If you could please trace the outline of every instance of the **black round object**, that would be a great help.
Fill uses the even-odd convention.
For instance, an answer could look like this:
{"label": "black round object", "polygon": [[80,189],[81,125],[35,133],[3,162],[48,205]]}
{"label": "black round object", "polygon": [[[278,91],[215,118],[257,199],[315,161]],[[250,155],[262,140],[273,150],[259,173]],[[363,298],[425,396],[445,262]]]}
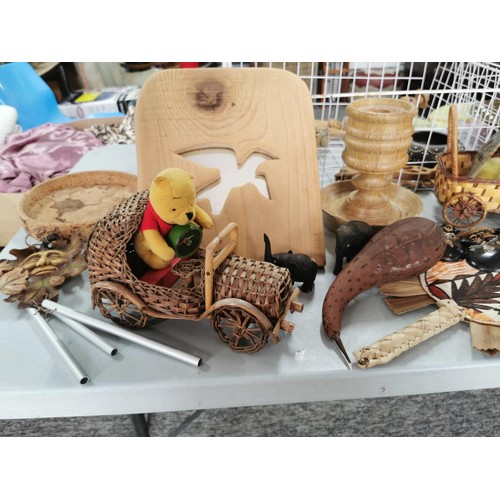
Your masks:
{"label": "black round object", "polygon": [[170,231],[167,236],[168,242],[175,251],[177,257],[184,258],[190,257],[192,255],[199,249],[202,239],[202,231],[200,227],[192,222],[185,225],[175,225]]}
{"label": "black round object", "polygon": [[413,141],[408,150],[409,161],[411,162],[436,163],[436,158],[437,154],[446,152],[447,143],[447,134],[429,131],[420,131],[414,133],[412,136]]}

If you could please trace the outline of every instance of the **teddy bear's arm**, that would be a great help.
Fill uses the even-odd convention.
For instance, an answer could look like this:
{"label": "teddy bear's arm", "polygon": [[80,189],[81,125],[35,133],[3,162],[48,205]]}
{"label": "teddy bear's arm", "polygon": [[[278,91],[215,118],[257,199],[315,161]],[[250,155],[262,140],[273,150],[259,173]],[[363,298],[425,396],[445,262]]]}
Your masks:
{"label": "teddy bear's arm", "polygon": [[156,230],[151,229],[143,231],[143,235],[148,245],[150,250],[156,255],[162,259],[166,261],[172,260],[175,256],[175,252],[167,243],[161,234]]}
{"label": "teddy bear's arm", "polygon": [[209,214],[205,212],[202,208],[197,205],[196,204],[195,210],[196,208],[195,222],[196,222],[201,226],[207,229],[211,229],[214,225],[213,221]]}

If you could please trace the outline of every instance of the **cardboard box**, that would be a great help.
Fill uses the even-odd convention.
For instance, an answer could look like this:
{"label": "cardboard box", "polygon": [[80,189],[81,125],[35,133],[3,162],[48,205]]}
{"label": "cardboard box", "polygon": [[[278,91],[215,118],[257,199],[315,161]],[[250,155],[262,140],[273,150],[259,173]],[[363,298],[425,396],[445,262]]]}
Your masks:
{"label": "cardboard box", "polygon": [[61,112],[70,118],[83,119],[91,115],[103,113],[114,113],[123,112],[121,104],[124,98],[131,92],[137,90],[137,87],[129,86],[131,87],[114,88],[110,88],[97,91],[88,91],[80,92],[70,97],[65,101],[58,105]]}
{"label": "cardboard box", "polygon": [[0,247],[6,246],[7,244],[22,226],[22,224],[17,211],[17,206],[21,199],[24,193],[0,193]]}

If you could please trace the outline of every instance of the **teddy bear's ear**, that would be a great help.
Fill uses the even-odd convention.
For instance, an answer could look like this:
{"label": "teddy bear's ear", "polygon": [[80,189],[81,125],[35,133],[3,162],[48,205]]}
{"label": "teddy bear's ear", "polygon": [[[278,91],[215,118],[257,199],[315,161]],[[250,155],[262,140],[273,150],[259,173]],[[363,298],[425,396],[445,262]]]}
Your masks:
{"label": "teddy bear's ear", "polygon": [[162,171],[154,178],[154,182],[157,183],[157,181],[163,180],[169,182],[176,179],[182,179],[187,177],[193,181],[194,177],[190,172],[179,168],[172,167]]}
{"label": "teddy bear's ear", "polygon": [[162,188],[170,187],[170,180],[166,177],[155,177],[153,181],[154,185],[155,185]]}

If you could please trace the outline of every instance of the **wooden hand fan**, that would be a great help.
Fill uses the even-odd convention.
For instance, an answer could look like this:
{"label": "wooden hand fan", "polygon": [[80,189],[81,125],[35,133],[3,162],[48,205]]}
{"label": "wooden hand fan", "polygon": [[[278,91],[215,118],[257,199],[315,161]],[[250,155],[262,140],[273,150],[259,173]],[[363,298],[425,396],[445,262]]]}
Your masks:
{"label": "wooden hand fan", "polygon": [[[500,273],[481,271],[471,267],[464,259],[457,262],[448,262],[440,261],[428,271],[420,275],[418,280],[407,280],[403,283],[401,296],[384,298],[394,312],[404,312],[428,305],[430,301],[436,301],[438,309],[422,319],[381,339],[373,344],[353,353],[359,367],[366,368],[387,363],[404,352],[462,320],[470,322],[473,348],[495,354],[500,348]],[[397,293],[397,284],[393,283],[386,287],[381,287],[382,294]]]}

